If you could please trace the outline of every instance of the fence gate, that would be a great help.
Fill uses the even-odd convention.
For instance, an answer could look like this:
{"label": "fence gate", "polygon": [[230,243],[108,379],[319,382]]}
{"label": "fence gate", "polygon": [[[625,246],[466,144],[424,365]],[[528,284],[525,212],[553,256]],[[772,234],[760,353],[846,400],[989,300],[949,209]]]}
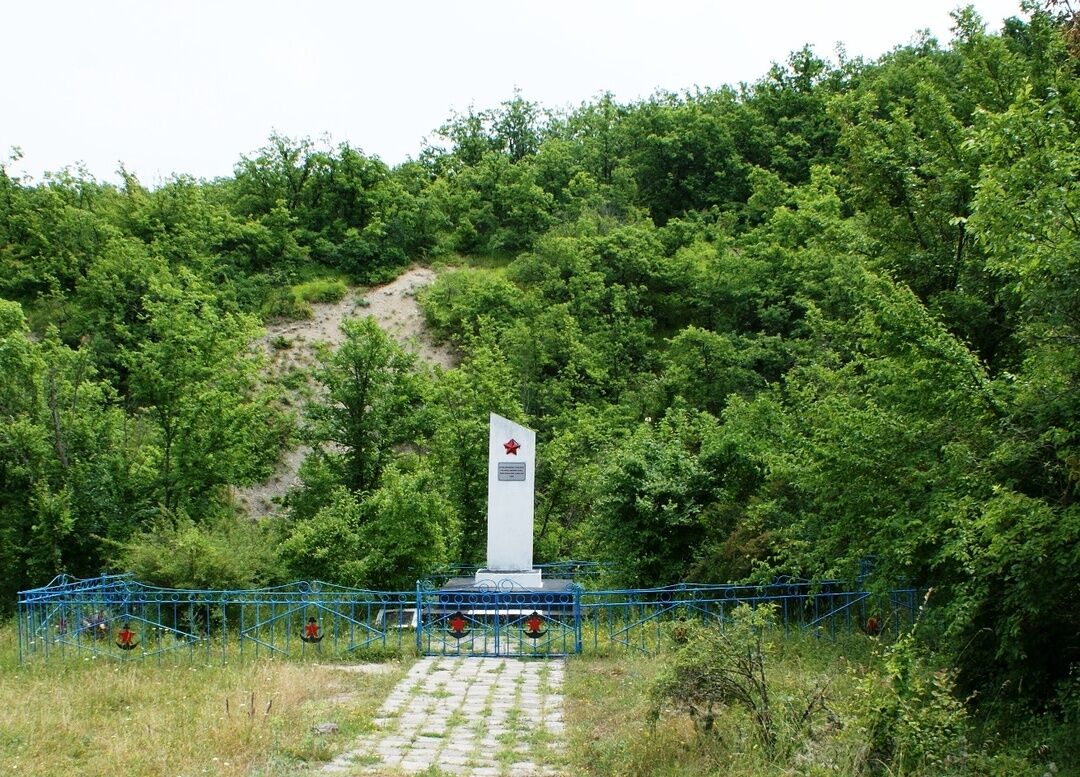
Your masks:
{"label": "fence gate", "polygon": [[543,657],[557,657],[581,652],[580,592],[575,589],[552,592],[526,590],[432,589],[422,586],[417,589],[417,650],[424,655]]}

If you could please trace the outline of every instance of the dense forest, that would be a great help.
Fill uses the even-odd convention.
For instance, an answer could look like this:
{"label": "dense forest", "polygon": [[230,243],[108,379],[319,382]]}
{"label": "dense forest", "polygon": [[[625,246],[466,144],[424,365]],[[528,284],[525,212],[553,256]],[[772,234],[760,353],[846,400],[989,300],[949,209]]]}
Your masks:
{"label": "dense forest", "polygon": [[[551,112],[517,94],[495,108],[454,113],[413,160],[391,167],[353,147],[273,135],[226,178],[208,181],[178,175],[150,188],[122,168],[118,186],[72,168],[29,182],[0,167],[0,606],[12,609],[16,592],[64,571],[79,576],[129,569],[159,585],[248,586],[301,577],[386,589],[404,587],[442,564],[482,560],[489,410],[536,427],[541,445],[536,544],[539,561],[584,558],[610,562],[612,584],[771,579],[780,574],[932,588],[923,637],[956,664],[961,688],[997,700],[1004,694],[1077,717],[1080,654],[1080,22],[1051,2],[991,34],[972,10],[958,12],[950,44],[924,37],[873,60],[829,61],[804,48],[751,84],[660,94],[628,104],[604,94],[572,111]],[[310,314],[302,289],[330,282],[377,283],[419,260],[441,269],[420,300],[430,327],[462,354],[457,369],[429,368],[364,317],[347,324],[344,344],[299,380],[306,402],[268,375],[251,344],[264,322]],[[267,478],[284,449],[311,445],[297,488],[269,519],[251,521],[235,503],[233,488]]]}

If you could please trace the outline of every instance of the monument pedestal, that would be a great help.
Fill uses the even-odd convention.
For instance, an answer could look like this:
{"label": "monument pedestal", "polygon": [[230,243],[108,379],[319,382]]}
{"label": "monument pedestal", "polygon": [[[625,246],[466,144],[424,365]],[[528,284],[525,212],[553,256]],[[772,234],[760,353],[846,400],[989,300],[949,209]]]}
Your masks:
{"label": "monument pedestal", "polygon": [[507,587],[514,589],[518,588],[533,589],[541,589],[543,585],[541,570],[537,569],[518,571],[504,571],[485,569],[481,569],[476,572],[474,586],[489,586],[500,589]]}

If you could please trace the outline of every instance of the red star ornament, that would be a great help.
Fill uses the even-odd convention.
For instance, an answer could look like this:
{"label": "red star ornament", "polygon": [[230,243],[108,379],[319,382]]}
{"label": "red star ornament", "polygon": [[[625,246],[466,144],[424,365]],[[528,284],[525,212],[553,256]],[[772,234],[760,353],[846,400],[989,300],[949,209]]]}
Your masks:
{"label": "red star ornament", "polygon": [[448,622],[449,628],[449,634],[454,638],[459,640],[467,635],[467,621],[459,610],[451,615]]}
{"label": "red star ornament", "polygon": [[503,444],[507,455],[516,455],[521,446],[515,439],[511,438],[509,441]]}
{"label": "red star ornament", "polygon": [[541,630],[542,624],[542,619],[536,611],[533,611],[525,622],[525,636],[535,640],[547,633]]}
{"label": "red star ornament", "polygon": [[130,628],[130,623],[124,623],[122,629],[118,632],[116,644],[121,650],[133,650],[139,644],[135,641],[136,635]]}

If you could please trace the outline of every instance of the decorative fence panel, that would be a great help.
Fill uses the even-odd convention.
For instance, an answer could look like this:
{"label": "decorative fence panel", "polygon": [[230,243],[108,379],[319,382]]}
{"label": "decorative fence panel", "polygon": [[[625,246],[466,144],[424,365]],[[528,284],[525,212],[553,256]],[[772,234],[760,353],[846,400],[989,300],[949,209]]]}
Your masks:
{"label": "decorative fence panel", "polygon": [[417,636],[417,651],[425,655],[444,655],[554,657],[581,652],[580,635],[579,588],[556,592],[534,591],[519,588],[470,590],[434,589],[418,586],[417,595],[419,618]]}
{"label": "decorative fence panel", "polygon": [[415,598],[413,592],[374,592],[315,582],[300,582],[272,588],[245,590],[181,590],[152,587],[123,576],[105,576],[90,580],[76,580],[62,575],[45,587],[20,593],[18,607],[19,659],[62,657],[71,653],[123,660],[138,660],[188,657],[208,661],[264,655],[338,657],[359,652],[399,652],[412,648],[415,628]]}
{"label": "decorative fence panel", "polygon": [[435,588],[426,583],[409,592],[376,592],[311,581],[255,590],[180,590],[152,587],[120,575],[78,580],[61,575],[46,587],[20,592],[18,606],[19,661],[93,656],[111,660],[199,661],[208,663],[268,655],[342,661],[351,657],[411,653],[432,655],[550,657],[582,653],[652,653],[661,649],[671,626],[687,620],[723,624],[737,605],[774,607],[778,629],[804,631],[823,638],[858,633],[890,639],[913,626],[920,593],[913,588],[884,591],[848,590],[836,582],[783,581],[768,585],[681,585],[648,589],[589,591],[567,581],[561,590]]}
{"label": "decorative fence panel", "polygon": [[721,627],[734,608],[743,603],[752,607],[769,606],[774,607],[778,627],[789,633],[793,628],[828,637],[861,632],[874,636],[895,635],[911,627],[916,616],[918,593],[915,589],[901,589],[880,593],[846,590],[833,582],[785,581],[767,585],[700,585],[682,584],[663,588],[582,592],[580,598],[583,649],[587,652],[606,653],[621,651],[651,653],[661,649],[669,625],[685,621],[713,622]]}

